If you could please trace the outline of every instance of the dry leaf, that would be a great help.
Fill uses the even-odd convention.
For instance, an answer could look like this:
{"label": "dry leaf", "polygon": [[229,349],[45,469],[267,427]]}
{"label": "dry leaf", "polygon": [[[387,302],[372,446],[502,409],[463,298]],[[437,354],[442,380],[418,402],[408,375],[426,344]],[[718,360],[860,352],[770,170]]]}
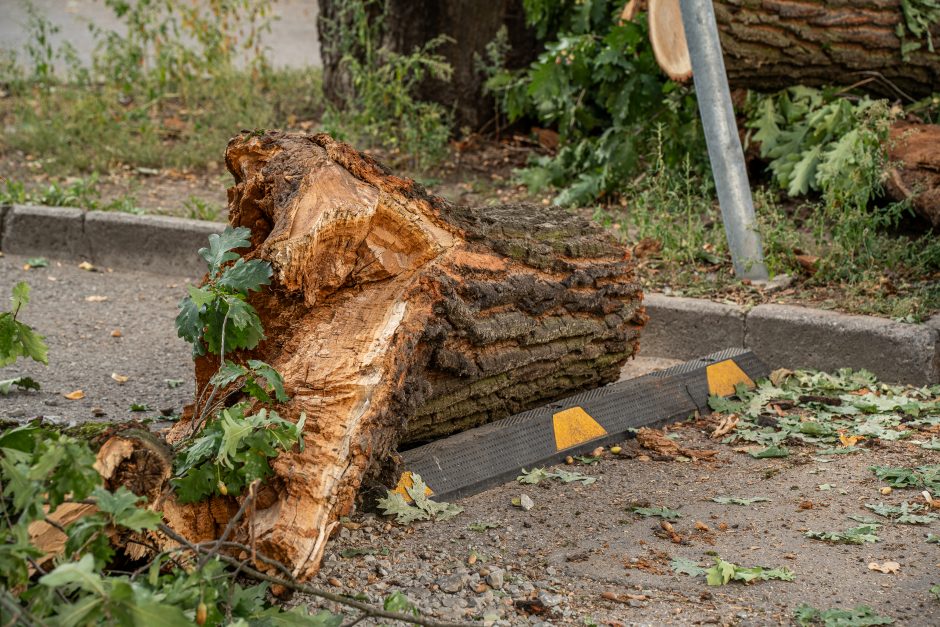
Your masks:
{"label": "dry leaf", "polygon": [[810,255],[799,254],[794,256],[801,268],[809,274],[814,274],[818,268],[819,257]]}
{"label": "dry leaf", "polygon": [[712,432],[710,437],[713,439],[719,438],[727,434],[735,429],[739,421],[738,415],[734,414],[729,414],[731,415],[724,416],[719,423],[718,427]]}
{"label": "dry leaf", "polygon": [[63,395],[66,399],[71,400],[79,400],[85,398],[84,392],[79,389],[72,392]]}
{"label": "dry leaf", "polygon": [[129,376],[121,375],[115,372],[111,373],[111,378],[115,381],[120,384],[126,383],[129,379]]}
{"label": "dry leaf", "polygon": [[769,378],[772,384],[778,387],[783,382],[790,376],[794,374],[794,371],[784,368],[779,369],[775,370],[770,374]]}
{"label": "dry leaf", "polygon": [[636,259],[640,259],[652,256],[662,251],[663,245],[661,241],[651,238],[644,238],[633,247],[633,254]]}
{"label": "dry leaf", "polygon": [[711,531],[708,525],[700,521],[696,521],[694,525],[696,529],[705,532]]}
{"label": "dry leaf", "polygon": [[85,298],[85,302],[103,302],[108,300],[108,296],[98,295],[90,295]]}
{"label": "dry leaf", "polygon": [[122,333],[120,329],[114,329],[110,334],[112,338],[113,337],[117,338],[122,337]]}
{"label": "dry leaf", "polygon": [[882,564],[872,562],[868,564],[868,568],[871,570],[887,574],[893,574],[898,572],[900,568],[900,563],[893,561],[887,561]]}
{"label": "dry leaf", "polygon": [[847,436],[844,431],[839,431],[839,438],[840,442],[843,447],[849,447],[854,446],[860,441],[864,440],[866,437],[857,435],[853,436]]}
{"label": "dry leaf", "polygon": [[86,271],[95,271],[95,267],[90,263],[86,261],[81,262],[78,267],[78,268]]}
{"label": "dry leaf", "polygon": [[695,459],[709,458],[715,456],[719,452],[712,450],[694,450],[683,447],[664,435],[662,431],[645,427],[638,430],[636,434],[637,441],[642,447],[652,451],[660,455],[673,458],[679,456],[689,457]]}

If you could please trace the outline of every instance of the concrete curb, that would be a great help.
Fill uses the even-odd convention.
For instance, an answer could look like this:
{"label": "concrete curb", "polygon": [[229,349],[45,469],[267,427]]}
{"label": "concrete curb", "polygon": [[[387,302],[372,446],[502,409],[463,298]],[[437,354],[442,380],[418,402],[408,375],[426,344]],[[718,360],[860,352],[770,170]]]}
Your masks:
{"label": "concrete curb", "polygon": [[[925,324],[906,324],[869,316],[857,316],[796,306],[760,305],[749,311],[742,307],[703,300],[648,294],[644,302],[651,319],[642,336],[642,356],[686,360],[730,348],[748,348],[773,367],[832,369],[841,367],[866,368],[888,382],[922,385],[940,383],[940,314]],[[196,250],[206,245],[208,234],[222,232],[225,224],[160,216],[143,216],[106,212],[87,212],[71,208],[16,206],[0,208],[0,250],[10,253],[70,260],[87,260],[99,266],[200,278],[206,267]]]}
{"label": "concrete curb", "polygon": [[0,209],[0,249],[7,253],[49,257],[53,259],[84,260],[99,266],[166,274],[200,277],[205,273],[205,263],[198,255],[197,250],[206,245],[208,234],[221,232],[226,224],[161,216],[142,216],[120,213],[94,211],[88,212],[74,208],[46,207],[16,205]]}
{"label": "concrete curb", "polygon": [[641,335],[641,351],[644,356],[684,359],[690,354],[703,354],[730,347],[748,348],[773,367],[810,368],[831,371],[841,367],[866,368],[886,382],[928,385],[940,383],[940,315],[924,324],[907,324],[876,317],[853,315],[798,306],[768,304],[755,307],[749,311],[742,307],[697,299],[664,296],[660,294],[647,294],[644,301],[651,319]]}

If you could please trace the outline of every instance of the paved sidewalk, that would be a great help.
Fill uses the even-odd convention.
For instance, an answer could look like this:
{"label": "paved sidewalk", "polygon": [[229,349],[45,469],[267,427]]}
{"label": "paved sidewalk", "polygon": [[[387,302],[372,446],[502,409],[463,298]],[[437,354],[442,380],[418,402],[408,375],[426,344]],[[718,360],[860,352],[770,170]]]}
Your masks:
{"label": "paved sidewalk", "polygon": [[[312,0],[279,0],[273,3],[274,20],[270,32],[261,40],[269,50],[269,58],[275,67],[320,67],[321,62],[316,19],[318,11],[316,2]],[[32,0],[33,6],[53,24],[61,30],[50,39],[55,47],[67,41],[74,47],[79,59],[84,63],[89,63],[96,43],[89,29],[90,23],[102,29],[121,31],[122,25],[102,0]],[[29,36],[27,28],[29,21],[24,0],[0,0],[0,49],[15,50],[19,61],[28,64],[30,60],[25,52],[25,45]]]}

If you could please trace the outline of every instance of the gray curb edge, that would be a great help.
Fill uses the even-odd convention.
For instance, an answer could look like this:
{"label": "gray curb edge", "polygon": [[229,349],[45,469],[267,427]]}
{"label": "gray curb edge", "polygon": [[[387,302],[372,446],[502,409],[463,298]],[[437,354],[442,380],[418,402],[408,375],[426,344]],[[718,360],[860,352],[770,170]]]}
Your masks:
{"label": "gray curb edge", "polygon": [[[687,360],[729,348],[749,348],[772,367],[834,369],[845,367],[869,369],[884,381],[920,385],[940,383],[940,315],[925,324],[906,324],[875,317],[852,315],[797,306],[766,304],[747,310],[738,306],[697,299],[647,294],[644,301],[651,318],[641,337],[642,356]],[[0,206],[0,249],[7,253],[44,256],[55,259],[86,260],[98,266],[198,278],[205,273],[205,264],[196,251],[205,245],[208,235],[221,232],[226,224],[160,216],[141,216],[67,208],[26,206]]]}
{"label": "gray curb edge", "polygon": [[759,305],[749,310],[742,307],[697,299],[646,294],[645,303],[650,319],[641,336],[641,354],[685,360],[729,347],[748,348],[774,368],[810,368],[831,371],[844,367],[865,368],[886,382],[928,385],[940,383],[940,315],[923,324],[907,324],[870,316],[852,315],[800,306],[769,304]]}
{"label": "gray curb edge", "polygon": [[205,263],[196,252],[206,245],[208,235],[221,232],[226,225],[219,223],[151,215],[138,216],[124,213],[93,211],[71,208],[14,205],[0,208],[0,249],[7,253],[42,256],[54,259],[83,260],[99,266],[197,278],[205,274]]}

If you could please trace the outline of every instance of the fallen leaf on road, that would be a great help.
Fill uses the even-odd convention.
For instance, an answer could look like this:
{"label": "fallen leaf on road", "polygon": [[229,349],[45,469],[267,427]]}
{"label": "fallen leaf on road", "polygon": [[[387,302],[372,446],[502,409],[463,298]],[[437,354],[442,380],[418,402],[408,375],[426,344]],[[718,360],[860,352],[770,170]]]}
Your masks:
{"label": "fallen leaf on road", "polygon": [[642,447],[664,456],[674,458],[680,456],[684,456],[696,459],[709,458],[715,456],[718,452],[714,450],[694,450],[683,447],[671,439],[664,435],[662,431],[645,427],[638,430],[636,434],[637,441]]}
{"label": "fallen leaf on road", "polygon": [[772,384],[776,386],[780,386],[788,377],[794,375],[794,371],[783,368],[775,370],[770,374],[769,378]]}
{"label": "fallen leaf on road", "polygon": [[845,432],[840,431],[839,436],[839,441],[843,447],[849,447],[854,446],[860,441],[864,440],[866,438],[863,436],[849,436],[845,435]]}
{"label": "fallen leaf on road", "polygon": [[39,268],[48,267],[49,263],[45,258],[41,257],[27,259],[23,267],[24,270],[28,270],[32,268]]}
{"label": "fallen leaf on road", "polygon": [[69,393],[63,395],[66,399],[71,400],[79,400],[84,398],[85,396],[83,391],[79,389]]}
{"label": "fallen leaf on road", "polygon": [[103,302],[108,300],[108,296],[98,295],[90,295],[85,298],[85,302]]}
{"label": "fallen leaf on road", "polygon": [[513,506],[519,507],[525,511],[531,510],[534,506],[534,501],[527,495],[523,493],[520,497],[513,498],[511,502]]}
{"label": "fallen leaf on road", "polygon": [[120,384],[126,383],[129,379],[129,376],[121,375],[115,372],[111,373],[111,378],[115,381]]}
{"label": "fallen leaf on road", "polygon": [[868,563],[869,570],[876,571],[887,574],[893,574],[898,572],[900,568],[900,563],[893,561],[887,561],[882,564],[879,564],[875,562]]}
{"label": "fallen leaf on road", "polygon": [[722,418],[717,427],[711,434],[710,437],[714,439],[722,437],[735,429],[739,421],[739,416],[735,414],[730,414]]}
{"label": "fallen leaf on road", "polygon": [[610,591],[606,591],[600,596],[604,599],[622,603],[626,603],[632,600],[635,601],[641,601],[650,599],[647,595],[626,593],[618,594]]}

